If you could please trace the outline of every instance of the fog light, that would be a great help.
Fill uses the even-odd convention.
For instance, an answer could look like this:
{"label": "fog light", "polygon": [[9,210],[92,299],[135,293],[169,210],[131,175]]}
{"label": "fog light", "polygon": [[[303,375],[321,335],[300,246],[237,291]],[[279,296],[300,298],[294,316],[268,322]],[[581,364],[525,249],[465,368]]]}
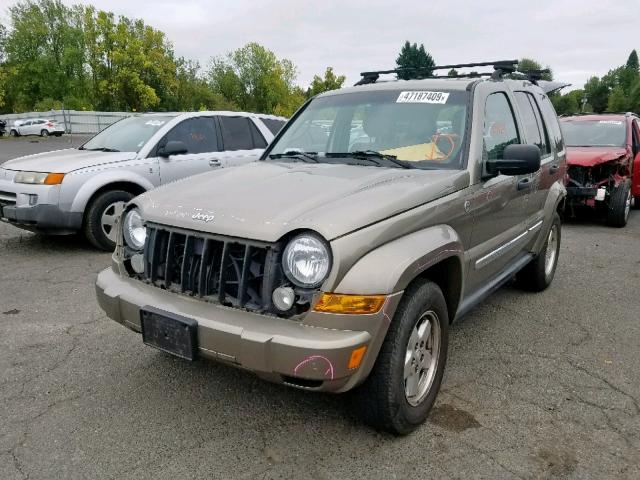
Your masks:
{"label": "fog light", "polygon": [[131,258],[131,265],[133,269],[136,273],[142,274],[144,271],[144,259],[142,254],[134,254]]}
{"label": "fog light", "polygon": [[282,311],[286,311],[291,309],[293,305],[295,298],[295,293],[292,288],[288,287],[279,287],[274,290],[272,295],[272,299],[275,306],[278,310]]}
{"label": "fog light", "polygon": [[30,194],[28,195],[29,199],[29,205],[32,206],[36,205],[38,201],[38,195],[36,194]]}

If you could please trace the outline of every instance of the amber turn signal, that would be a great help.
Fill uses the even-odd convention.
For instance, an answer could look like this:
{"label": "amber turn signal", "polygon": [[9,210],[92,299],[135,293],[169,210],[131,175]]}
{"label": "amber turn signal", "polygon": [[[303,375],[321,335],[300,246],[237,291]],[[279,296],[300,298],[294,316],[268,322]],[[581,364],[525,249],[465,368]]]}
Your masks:
{"label": "amber turn signal", "polygon": [[366,296],[360,295],[347,295],[328,293],[323,293],[314,308],[315,311],[320,312],[342,314],[372,314],[376,313],[381,309],[385,302],[387,296],[381,295],[370,295]]}
{"label": "amber turn signal", "polygon": [[44,184],[49,185],[56,185],[61,184],[65,175],[64,173],[49,173],[45,179]]}
{"label": "amber turn signal", "polygon": [[355,369],[359,367],[361,363],[365,353],[367,349],[367,346],[362,346],[352,351],[348,365],[348,369]]}

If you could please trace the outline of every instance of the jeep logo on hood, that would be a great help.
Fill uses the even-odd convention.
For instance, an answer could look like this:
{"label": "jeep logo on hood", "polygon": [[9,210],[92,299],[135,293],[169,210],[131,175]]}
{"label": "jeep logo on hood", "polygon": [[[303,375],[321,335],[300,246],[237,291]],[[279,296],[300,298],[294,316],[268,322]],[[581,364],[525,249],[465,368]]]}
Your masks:
{"label": "jeep logo on hood", "polygon": [[192,219],[195,220],[202,221],[206,223],[208,223],[214,220],[214,218],[215,218],[213,214],[204,214],[200,212],[199,212],[192,215]]}

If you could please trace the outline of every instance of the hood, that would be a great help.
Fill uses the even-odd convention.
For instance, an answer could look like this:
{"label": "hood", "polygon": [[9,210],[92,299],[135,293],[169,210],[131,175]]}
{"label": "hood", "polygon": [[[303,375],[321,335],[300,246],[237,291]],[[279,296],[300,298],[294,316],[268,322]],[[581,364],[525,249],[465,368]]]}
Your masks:
{"label": "hood", "polygon": [[625,156],[628,154],[627,150],[622,147],[567,147],[567,162],[569,166],[575,166],[592,167],[596,165],[616,160]]}
{"label": "hood", "polygon": [[11,170],[22,171],[66,173],[76,170],[89,167],[111,163],[115,163],[132,159],[136,156],[136,152],[107,152],[72,149],[65,149],[21,157],[8,161],[2,164],[2,168]]}
{"label": "hood", "polygon": [[402,169],[333,164],[277,163],[261,161],[243,166],[224,169],[195,176],[150,191],[135,199],[146,221],[223,235],[273,242],[292,230],[303,229],[315,230],[329,240],[454,192],[469,185],[468,171]]}

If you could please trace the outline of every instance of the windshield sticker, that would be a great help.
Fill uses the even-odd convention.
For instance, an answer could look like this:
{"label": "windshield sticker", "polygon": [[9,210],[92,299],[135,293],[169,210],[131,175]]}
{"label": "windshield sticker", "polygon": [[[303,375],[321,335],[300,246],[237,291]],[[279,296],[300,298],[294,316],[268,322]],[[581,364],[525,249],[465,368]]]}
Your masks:
{"label": "windshield sticker", "polygon": [[446,104],[450,93],[429,91],[402,91],[395,102],[398,103],[418,103],[441,104]]}
{"label": "windshield sticker", "polygon": [[165,122],[166,121],[154,120],[150,120],[146,122],[145,125],[154,126],[158,126],[156,127],[162,126]]}
{"label": "windshield sticker", "polygon": [[597,123],[601,124],[618,125],[622,125],[622,121],[606,120],[602,120]]}

